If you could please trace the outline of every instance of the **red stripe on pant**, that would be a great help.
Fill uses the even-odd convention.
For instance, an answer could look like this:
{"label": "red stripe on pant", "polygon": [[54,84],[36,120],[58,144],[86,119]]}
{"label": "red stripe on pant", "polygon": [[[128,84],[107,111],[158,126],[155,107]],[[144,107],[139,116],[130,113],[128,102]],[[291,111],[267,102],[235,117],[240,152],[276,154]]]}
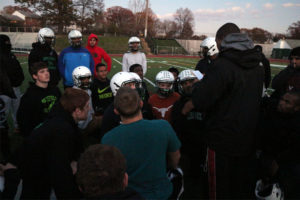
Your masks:
{"label": "red stripe on pant", "polygon": [[215,155],[215,151],[212,150],[208,148],[207,152],[208,160],[208,176],[209,194],[209,199],[211,200],[215,200],[216,198],[216,170]]}

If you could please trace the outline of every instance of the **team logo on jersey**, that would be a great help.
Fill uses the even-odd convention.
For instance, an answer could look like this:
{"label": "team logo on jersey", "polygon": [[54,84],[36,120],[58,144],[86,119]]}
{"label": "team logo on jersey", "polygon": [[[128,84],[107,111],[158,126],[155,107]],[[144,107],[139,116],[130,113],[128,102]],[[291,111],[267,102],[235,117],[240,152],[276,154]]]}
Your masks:
{"label": "team logo on jersey", "polygon": [[202,113],[198,112],[189,112],[186,119],[189,120],[199,120],[199,121],[203,120],[203,118]]}
{"label": "team logo on jersey", "polygon": [[98,95],[99,99],[104,99],[113,97],[112,96],[112,92],[108,92],[104,93],[109,87],[110,89],[110,86],[108,86],[102,89],[99,89],[98,87]]}
{"label": "team logo on jersey", "polygon": [[44,97],[41,101],[44,106],[44,110],[43,108],[44,113],[49,113],[55,103],[57,99],[57,97],[55,96],[49,95],[51,96],[48,96]]}
{"label": "team logo on jersey", "polygon": [[166,113],[167,112],[171,109],[169,108],[172,108],[173,105],[168,106],[170,107],[164,108],[158,108],[153,106],[153,108],[157,110],[159,112],[160,112],[162,117],[164,118]]}

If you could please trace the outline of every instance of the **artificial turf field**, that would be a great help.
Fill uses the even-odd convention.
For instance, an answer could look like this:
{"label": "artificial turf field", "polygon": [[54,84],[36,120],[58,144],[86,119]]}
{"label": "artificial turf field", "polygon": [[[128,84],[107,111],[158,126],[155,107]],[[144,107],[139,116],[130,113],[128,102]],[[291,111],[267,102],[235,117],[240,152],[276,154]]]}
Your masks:
{"label": "artificial turf field", "polygon": [[[148,88],[151,93],[155,92],[155,77],[158,72],[162,70],[166,70],[171,67],[176,67],[180,71],[187,69],[194,69],[199,59],[200,58],[188,57],[147,57],[147,72],[145,76],[145,81],[147,84]],[[32,80],[28,72],[27,56],[18,56],[18,60],[19,60],[23,69],[25,76],[25,80],[21,86],[21,90],[23,94],[28,86],[29,81],[33,81]],[[111,71],[108,75],[109,79],[117,72],[121,71],[122,67],[121,66],[122,60],[122,56],[111,56],[112,60],[112,67]],[[286,64],[282,64],[278,63],[271,63],[271,68],[272,78],[280,71],[286,66]],[[62,92],[63,90],[62,83],[60,83],[59,86]]]}

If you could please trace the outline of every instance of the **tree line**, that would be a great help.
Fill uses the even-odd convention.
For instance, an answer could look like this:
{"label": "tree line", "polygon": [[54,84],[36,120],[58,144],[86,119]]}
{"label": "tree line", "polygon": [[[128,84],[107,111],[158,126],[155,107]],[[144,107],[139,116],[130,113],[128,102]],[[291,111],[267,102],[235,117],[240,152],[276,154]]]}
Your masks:
{"label": "tree line", "polygon": [[[137,35],[142,36],[144,32],[145,26],[146,9],[144,0],[129,0],[129,8],[124,8],[120,6],[116,6],[105,9],[104,0],[15,0],[19,9],[29,8],[40,15],[41,17],[42,26],[57,27],[58,33],[66,32],[66,28],[72,25],[75,25],[80,28],[82,32],[108,33],[116,35]],[[194,16],[191,10],[187,8],[181,8],[177,9],[172,19],[164,20],[160,20],[152,10],[148,7],[148,36],[151,37],[176,38],[181,39],[198,39],[202,40],[206,38],[206,35],[201,35],[199,36],[194,34]],[[243,28],[242,31],[247,33],[255,42],[262,43],[269,41],[277,41],[280,39],[285,38],[300,39],[300,20],[288,26],[287,34],[281,34],[277,33],[273,34],[261,28],[256,27],[251,29]],[[4,12],[17,7],[15,6],[8,6],[4,8]]]}

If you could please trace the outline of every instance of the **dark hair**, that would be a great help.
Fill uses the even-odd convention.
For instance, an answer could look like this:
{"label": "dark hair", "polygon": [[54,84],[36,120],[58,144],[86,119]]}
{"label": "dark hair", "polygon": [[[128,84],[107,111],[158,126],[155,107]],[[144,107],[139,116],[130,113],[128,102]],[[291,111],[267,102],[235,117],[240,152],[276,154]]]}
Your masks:
{"label": "dark hair", "polygon": [[169,72],[173,72],[177,74],[178,77],[179,73],[179,72],[177,68],[173,67],[172,67],[168,69]]}
{"label": "dark hair", "polygon": [[129,69],[130,72],[134,72],[135,68],[140,67],[142,68],[142,65],[138,64],[134,64],[130,66]]}
{"label": "dark hair", "polygon": [[103,66],[106,67],[106,65],[102,63],[98,63],[96,66],[96,71],[98,71],[98,68],[103,67]]}
{"label": "dark hair", "polygon": [[10,41],[10,39],[7,35],[3,34],[0,34],[0,47],[1,49],[3,45],[4,46],[6,41]]}
{"label": "dark hair", "polygon": [[236,24],[232,23],[227,23],[225,24],[219,28],[216,34],[216,39],[220,40],[221,42],[228,34],[235,33],[240,33],[240,29],[239,28]]}
{"label": "dark hair", "polygon": [[72,88],[66,88],[64,93],[60,99],[60,104],[62,105],[63,109],[70,113],[70,114],[74,112],[76,108],[78,108],[82,110],[88,101],[90,97],[89,96],[84,90]]}
{"label": "dark hair", "polygon": [[259,51],[262,52],[263,50],[261,45],[255,45],[254,48]]}
{"label": "dark hair", "polygon": [[289,58],[291,61],[291,57],[294,56],[299,56],[300,58],[300,47],[295,47],[295,49],[294,47],[290,53]]}
{"label": "dark hair", "polygon": [[78,162],[78,170],[76,176],[77,182],[79,186],[83,191],[85,197],[99,197],[100,195],[111,194],[119,192],[124,190],[124,185],[123,181],[126,170],[126,161],[124,157],[120,151],[116,147],[105,145],[100,144],[96,144],[89,147],[81,156]]}
{"label": "dark hair", "polygon": [[114,108],[119,112],[122,117],[129,118],[133,117],[137,115],[140,109],[140,102],[141,100],[137,91],[128,87],[121,87],[117,92],[117,93],[114,100]]}
{"label": "dark hair", "polygon": [[48,68],[47,63],[43,62],[37,62],[33,63],[30,67],[29,65],[29,73],[32,75],[30,76],[37,75],[38,71],[45,68]]}

